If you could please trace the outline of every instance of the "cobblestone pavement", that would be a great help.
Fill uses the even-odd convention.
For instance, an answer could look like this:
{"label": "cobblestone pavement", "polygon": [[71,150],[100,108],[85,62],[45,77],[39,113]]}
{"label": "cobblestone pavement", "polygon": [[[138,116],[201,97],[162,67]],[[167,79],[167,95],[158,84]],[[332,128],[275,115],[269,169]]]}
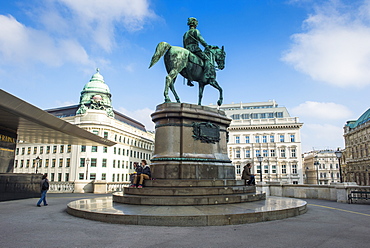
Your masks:
{"label": "cobblestone pavement", "polygon": [[265,247],[347,247],[369,247],[370,239],[370,204],[348,204],[322,200],[305,199],[308,203],[308,213],[299,216],[282,220],[249,224],[225,226],[190,227],[135,226],[103,223],[74,217],[66,214],[66,203],[79,199],[99,197],[103,195],[85,194],[47,194],[49,206],[36,207],[37,198],[0,202],[0,237],[1,247],[162,247]]}

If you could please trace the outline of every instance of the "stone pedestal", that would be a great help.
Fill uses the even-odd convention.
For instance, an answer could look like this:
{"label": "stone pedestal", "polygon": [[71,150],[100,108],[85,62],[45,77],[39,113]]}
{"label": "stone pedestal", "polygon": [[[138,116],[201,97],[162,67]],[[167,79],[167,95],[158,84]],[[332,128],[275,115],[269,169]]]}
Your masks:
{"label": "stone pedestal", "polygon": [[156,126],[155,145],[154,154],[151,162],[151,166],[153,178],[160,179],[235,179],[235,169],[228,157],[227,152],[227,128],[232,120],[227,118],[224,112],[216,109],[203,106],[181,103],[165,103],[157,106],[156,110],[152,115],[152,119]]}

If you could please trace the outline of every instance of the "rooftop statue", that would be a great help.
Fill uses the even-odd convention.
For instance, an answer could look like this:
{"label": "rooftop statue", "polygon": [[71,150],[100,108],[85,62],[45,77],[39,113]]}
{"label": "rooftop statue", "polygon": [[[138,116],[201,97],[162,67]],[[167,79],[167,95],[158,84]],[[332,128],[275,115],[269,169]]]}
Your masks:
{"label": "rooftop statue", "polygon": [[[160,58],[164,55],[164,62],[168,74],[166,77],[164,94],[165,102],[171,102],[167,92],[170,89],[175,97],[176,101],[180,103],[180,100],[175,90],[174,85],[176,78],[179,73],[188,80],[188,86],[194,86],[191,81],[195,81],[199,83],[198,105],[201,105],[204,87],[208,84],[219,90],[219,99],[216,103],[220,106],[223,100],[222,89],[216,80],[216,68],[222,70],[224,69],[225,59],[226,54],[223,47],[212,46],[208,45],[197,28],[198,22],[196,18],[192,17],[188,19],[189,30],[183,35],[183,42],[184,48],[171,45],[165,42],[162,42],[157,45],[155,53],[152,58],[149,68],[158,62]],[[199,43],[205,48],[203,52],[199,46]],[[218,67],[214,67],[216,63]]]}

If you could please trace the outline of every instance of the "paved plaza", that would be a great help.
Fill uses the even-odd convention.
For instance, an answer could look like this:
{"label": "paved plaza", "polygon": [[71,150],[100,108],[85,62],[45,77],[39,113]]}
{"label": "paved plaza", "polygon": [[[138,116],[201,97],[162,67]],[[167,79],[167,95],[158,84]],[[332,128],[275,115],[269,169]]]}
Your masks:
{"label": "paved plaza", "polygon": [[194,227],[169,227],[111,224],[83,219],[71,216],[66,213],[66,204],[77,199],[92,198],[107,195],[81,194],[48,194],[48,200],[49,206],[36,207],[37,198],[11,201],[0,202],[0,227],[1,247],[311,247],[369,247],[370,239],[370,204],[347,204],[321,200],[304,199],[308,202],[308,212],[299,216],[281,220],[251,224],[220,226]]}

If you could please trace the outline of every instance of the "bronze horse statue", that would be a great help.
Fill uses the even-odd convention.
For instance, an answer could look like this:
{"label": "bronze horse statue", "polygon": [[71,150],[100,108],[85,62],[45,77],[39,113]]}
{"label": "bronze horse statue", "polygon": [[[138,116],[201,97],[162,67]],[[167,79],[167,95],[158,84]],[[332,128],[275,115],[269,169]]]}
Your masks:
{"label": "bronze horse statue", "polygon": [[[207,80],[204,79],[203,70],[203,61],[188,50],[184,48],[171,45],[165,42],[162,42],[157,45],[155,53],[152,58],[149,68],[158,62],[160,58],[164,55],[164,61],[167,72],[164,94],[165,102],[171,102],[171,101],[168,95],[168,90],[170,89],[175,97],[176,101],[180,104],[180,100],[176,92],[174,85],[176,78],[179,73],[185,78],[191,81],[195,81],[199,83],[198,105],[201,105],[201,101],[203,96],[204,87],[209,84],[219,91],[219,99],[216,103],[220,106],[223,100],[222,89],[215,79]],[[204,52],[210,59],[214,67],[215,62],[218,69],[222,70],[224,67],[226,54],[223,46],[221,49],[217,47],[207,47]]]}

